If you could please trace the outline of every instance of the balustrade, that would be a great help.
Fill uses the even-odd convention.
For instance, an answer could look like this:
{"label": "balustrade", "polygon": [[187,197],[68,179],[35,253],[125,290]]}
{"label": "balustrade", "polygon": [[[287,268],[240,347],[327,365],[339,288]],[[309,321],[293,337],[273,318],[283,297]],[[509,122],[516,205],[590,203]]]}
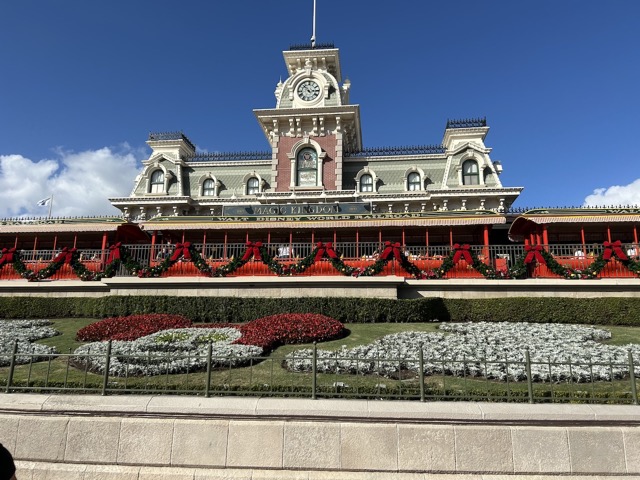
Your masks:
{"label": "balustrade", "polygon": [[[542,246],[560,265],[577,270],[585,270],[604,250],[604,245],[555,244]],[[518,260],[526,255],[525,245],[471,245],[470,249],[480,261],[499,271],[505,271],[515,265]],[[365,268],[375,263],[384,249],[384,244],[376,242],[339,242],[332,246],[342,261],[351,267]],[[423,271],[438,270],[451,251],[451,247],[447,245],[428,246],[422,245],[406,245],[401,248],[408,260]],[[215,269],[243,256],[247,248],[245,243],[192,243],[210,266]],[[263,243],[270,256],[283,265],[292,265],[311,254],[317,245],[303,242],[285,243]],[[170,244],[126,245],[132,258],[143,267],[154,267],[173,254],[175,246]],[[60,250],[20,250],[20,256],[26,267],[36,272],[49,265]],[[88,249],[80,251],[80,260],[87,269],[96,272],[103,270],[109,256],[109,250]],[[252,259],[230,275],[235,276],[270,276],[274,275],[265,264],[258,260]],[[635,274],[613,257],[598,276],[608,278],[638,278]],[[181,259],[166,271],[162,276],[197,276],[201,275],[191,261]],[[462,260],[446,273],[445,278],[482,278],[481,274]],[[298,275],[310,276],[339,274],[332,265],[329,259],[325,258]],[[529,266],[529,276],[535,278],[559,278],[543,263]],[[390,261],[379,275],[412,276],[401,267],[396,259]],[[53,280],[78,279],[69,265],[64,265],[50,278]],[[9,264],[0,268],[0,280],[11,280],[21,278]],[[639,244],[626,244],[621,247],[632,259],[638,261]],[[115,276],[131,276],[122,265]]]}

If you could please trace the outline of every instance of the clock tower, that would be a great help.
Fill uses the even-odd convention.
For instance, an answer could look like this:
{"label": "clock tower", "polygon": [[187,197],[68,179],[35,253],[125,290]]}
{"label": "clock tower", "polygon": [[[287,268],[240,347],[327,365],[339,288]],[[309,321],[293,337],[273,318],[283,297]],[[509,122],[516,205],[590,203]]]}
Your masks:
{"label": "clock tower", "polygon": [[272,109],[258,109],[254,112],[272,148],[272,188],[277,192],[316,191],[339,191],[343,189],[343,157],[345,152],[360,151],[362,147],[359,106],[349,103],[350,80],[343,81],[340,65],[339,50],[330,45],[313,45],[293,46],[283,53],[288,75],[287,80],[278,82],[275,92],[276,106]]}

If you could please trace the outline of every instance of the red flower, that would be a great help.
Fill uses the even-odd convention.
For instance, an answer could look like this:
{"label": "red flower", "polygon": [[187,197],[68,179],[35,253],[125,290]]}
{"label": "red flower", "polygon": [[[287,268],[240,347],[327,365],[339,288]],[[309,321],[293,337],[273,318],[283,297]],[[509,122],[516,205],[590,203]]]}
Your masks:
{"label": "red flower", "polygon": [[142,315],[134,315],[123,317],[114,317],[105,319],[91,324],[81,329],[77,332],[76,339],[80,341],[134,340],[153,333],[164,330],[178,328],[186,328],[191,326],[191,321],[180,315],[158,314],[144,314]]}
{"label": "red flower", "polygon": [[292,313],[294,314],[281,314],[264,317],[240,326],[242,337],[234,342],[239,344],[260,346],[266,350],[270,350],[280,345],[285,344],[308,343],[314,341],[323,341],[338,337],[343,331],[343,324],[332,318],[318,314]]}

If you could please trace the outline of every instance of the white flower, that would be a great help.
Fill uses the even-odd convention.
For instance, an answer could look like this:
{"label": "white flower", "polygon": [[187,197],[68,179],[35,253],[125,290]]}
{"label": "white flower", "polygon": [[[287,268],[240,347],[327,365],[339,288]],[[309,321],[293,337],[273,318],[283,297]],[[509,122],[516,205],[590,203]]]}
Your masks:
{"label": "white flower", "polygon": [[[386,336],[370,344],[349,349],[343,347],[336,351],[317,350],[317,371],[324,373],[376,374],[393,377],[403,370],[419,372],[419,354],[421,347],[423,354],[423,370],[426,375],[442,374],[515,381],[526,381],[526,351],[529,351],[531,373],[532,379],[539,381],[566,381],[585,382],[593,380],[609,380],[628,376],[628,352],[631,351],[635,359],[640,359],[640,345],[614,346],[598,343],[611,337],[610,331],[577,325],[517,323],[447,323],[440,325],[440,330],[447,333],[403,332]],[[307,349],[289,354],[285,360],[285,367],[292,371],[310,372],[312,351]]]}
{"label": "white flower", "polygon": [[17,353],[22,355],[16,355],[16,364],[23,364],[42,360],[49,356],[57,353],[56,348],[30,342],[37,340],[47,338],[59,335],[59,332],[48,326],[52,323],[48,320],[0,320],[0,367],[10,365],[14,342],[17,341]]}
{"label": "white flower", "polygon": [[[112,347],[109,368],[109,374],[117,376],[156,375],[182,373],[206,368],[209,344],[212,346],[212,367],[237,367],[245,365],[249,360],[262,354],[264,350],[259,346],[231,344],[241,336],[240,331],[234,328],[213,328],[209,329],[191,328],[166,330],[142,337],[134,341],[112,341]],[[108,342],[94,342],[82,346],[76,349],[74,358],[77,363],[97,372],[104,373]]]}

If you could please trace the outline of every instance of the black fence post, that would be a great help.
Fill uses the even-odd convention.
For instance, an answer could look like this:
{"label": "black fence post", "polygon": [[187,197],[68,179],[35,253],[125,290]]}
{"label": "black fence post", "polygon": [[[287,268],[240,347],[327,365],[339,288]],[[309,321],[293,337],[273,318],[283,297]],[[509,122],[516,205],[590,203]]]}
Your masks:
{"label": "black fence post", "polygon": [[633,361],[633,356],[631,350],[628,351],[629,369],[631,385],[631,389],[633,402],[634,405],[638,405],[638,397],[634,366]]}
{"label": "black fence post", "polygon": [[207,353],[207,371],[206,380],[205,393],[205,397],[208,398],[210,397],[211,369],[213,368],[211,367],[212,361],[212,345],[213,344],[209,343]]}
{"label": "black fence post", "polygon": [[105,358],[105,367],[104,373],[102,391],[101,393],[104,397],[107,393],[107,391],[109,376],[109,372],[111,356],[112,346],[112,340],[109,340],[107,346],[107,350]]}
{"label": "black fence post", "polygon": [[423,402],[425,401],[425,389],[424,368],[424,364],[423,345],[424,344],[420,343],[419,350],[419,373],[420,395],[420,401]]}
{"label": "black fence post", "polygon": [[18,349],[18,340],[14,339],[12,351],[8,376],[6,388],[6,393],[9,393],[11,386],[13,382],[14,371],[15,369],[16,357]]}
{"label": "black fence post", "polygon": [[313,342],[312,371],[312,394],[311,398],[315,400],[317,397],[317,342],[315,341]]}
{"label": "black fence post", "polygon": [[532,404],[534,403],[533,386],[532,381],[531,366],[530,353],[528,349],[525,350],[526,372],[527,377],[528,395],[529,403]]}

